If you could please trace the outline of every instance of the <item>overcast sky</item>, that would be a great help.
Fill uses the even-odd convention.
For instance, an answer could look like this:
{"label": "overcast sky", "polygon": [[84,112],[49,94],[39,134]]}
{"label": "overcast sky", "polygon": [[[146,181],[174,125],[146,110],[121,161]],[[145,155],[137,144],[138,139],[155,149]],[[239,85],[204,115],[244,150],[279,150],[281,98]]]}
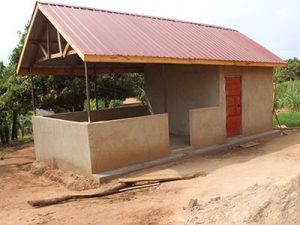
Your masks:
{"label": "overcast sky", "polygon": [[[61,0],[59,1],[45,0],[49,2],[56,2],[83,6],[87,6],[117,11],[128,12],[177,19],[223,26],[236,29],[264,46],[276,54],[283,59],[294,57],[300,58],[300,0],[87,0]],[[17,30],[23,30],[27,21],[30,20],[35,4],[35,0],[10,0],[1,2],[0,22],[1,26],[0,41],[0,61],[8,62],[8,58],[18,41]]]}

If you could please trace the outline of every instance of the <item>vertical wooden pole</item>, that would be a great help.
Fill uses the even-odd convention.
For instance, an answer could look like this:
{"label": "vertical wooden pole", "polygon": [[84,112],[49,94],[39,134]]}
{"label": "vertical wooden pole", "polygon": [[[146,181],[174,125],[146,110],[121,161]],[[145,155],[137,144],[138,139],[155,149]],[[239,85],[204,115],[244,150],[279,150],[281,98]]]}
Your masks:
{"label": "vertical wooden pole", "polygon": [[94,90],[96,105],[96,109],[99,110],[98,95],[98,88],[97,90],[98,86],[97,81],[96,64],[94,64],[94,82],[95,88],[94,86],[95,90]]}
{"label": "vertical wooden pole", "polygon": [[46,34],[47,44],[47,57],[49,60],[50,56],[50,49],[49,34],[49,23],[47,20],[47,26],[46,24],[47,28]]}
{"label": "vertical wooden pole", "polygon": [[34,92],[33,81],[32,69],[30,66],[30,79],[31,93],[32,102],[33,114],[36,115],[35,100],[34,96]]}
{"label": "vertical wooden pole", "polygon": [[87,64],[88,63],[84,62],[85,70],[85,76],[86,86],[86,90],[87,106],[87,110],[88,120],[89,124],[91,122],[90,115],[90,89],[89,82],[88,71]]}

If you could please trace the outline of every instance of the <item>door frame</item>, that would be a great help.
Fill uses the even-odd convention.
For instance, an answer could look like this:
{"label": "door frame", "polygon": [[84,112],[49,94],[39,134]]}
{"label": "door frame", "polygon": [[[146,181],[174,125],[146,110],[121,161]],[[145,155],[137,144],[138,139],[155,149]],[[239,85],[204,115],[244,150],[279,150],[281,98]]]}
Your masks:
{"label": "door frame", "polygon": [[[243,115],[243,95],[242,97],[243,90],[242,86],[243,82],[242,75],[240,74],[226,74],[225,76],[224,74],[225,92],[225,115],[226,133],[226,137],[229,138],[242,135],[243,128],[243,124],[242,122],[243,118],[242,113]],[[234,135],[228,136],[227,129],[227,104],[226,97],[227,99],[226,88],[226,78],[229,77],[233,77],[231,78],[238,77],[240,78],[240,102],[241,100],[240,107],[240,133],[236,135]]]}

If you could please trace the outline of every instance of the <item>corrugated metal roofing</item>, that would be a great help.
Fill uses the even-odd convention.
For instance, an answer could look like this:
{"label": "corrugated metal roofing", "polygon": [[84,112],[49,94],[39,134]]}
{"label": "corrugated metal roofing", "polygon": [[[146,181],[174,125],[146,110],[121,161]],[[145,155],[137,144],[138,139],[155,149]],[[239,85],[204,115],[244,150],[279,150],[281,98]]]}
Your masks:
{"label": "corrugated metal roofing", "polygon": [[[236,30],[210,25],[132,14],[82,7],[48,3],[37,2],[17,68],[17,74],[24,74],[32,73],[41,74],[82,74],[83,68],[81,61],[88,62],[98,62],[96,70],[110,69],[117,66],[120,70],[128,71],[128,65],[136,65],[132,69],[136,71],[143,67],[143,63],[203,64],[271,67],[287,65],[281,59],[263,47]],[[67,42],[78,55],[71,54],[66,57],[58,50],[59,44],[63,47],[65,51],[69,50]],[[48,42],[48,59],[44,59],[46,50],[42,51],[38,49],[47,49]],[[56,31],[63,37],[59,42]],[[108,67],[103,69],[102,65]]]}
{"label": "corrugated metal roofing", "polygon": [[73,43],[82,54],[86,55],[95,55],[161,57],[214,60],[239,61],[249,62],[284,63],[281,59],[260,45],[236,30],[214,26],[181,21],[145,16],[124,13],[81,7],[39,2],[38,6],[41,11],[48,16]]}

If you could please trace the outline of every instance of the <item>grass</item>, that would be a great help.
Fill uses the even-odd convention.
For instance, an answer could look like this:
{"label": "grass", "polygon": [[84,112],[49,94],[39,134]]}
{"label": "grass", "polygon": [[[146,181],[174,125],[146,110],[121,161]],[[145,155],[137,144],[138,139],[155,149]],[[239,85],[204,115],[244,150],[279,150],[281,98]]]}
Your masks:
{"label": "grass", "polygon": [[[300,127],[300,111],[290,111],[288,112],[279,112],[278,114],[278,118],[281,125],[286,125],[288,127]],[[278,125],[277,122],[274,116],[273,120],[273,124],[274,126]]]}
{"label": "grass", "polygon": [[300,81],[296,80],[297,81],[288,81],[278,84],[276,89],[275,106],[277,108],[288,108],[294,111],[299,111],[300,109]]}

